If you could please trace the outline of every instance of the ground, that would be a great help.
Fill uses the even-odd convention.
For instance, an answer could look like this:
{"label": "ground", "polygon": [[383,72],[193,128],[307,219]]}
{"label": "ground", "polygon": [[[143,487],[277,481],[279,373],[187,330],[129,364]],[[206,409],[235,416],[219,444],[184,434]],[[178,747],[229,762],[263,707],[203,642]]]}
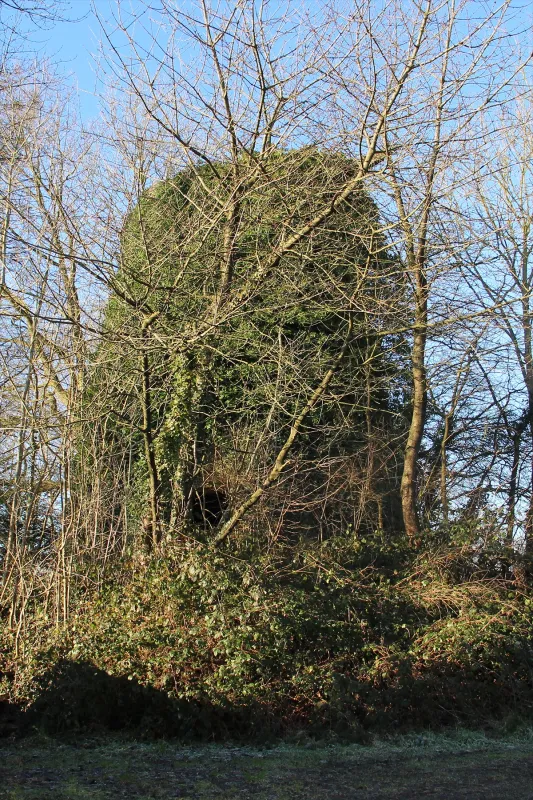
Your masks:
{"label": "ground", "polygon": [[118,797],[145,800],[284,800],[414,800],[426,798],[434,800],[520,800],[533,799],[533,729],[500,739],[464,732],[437,736],[425,734],[378,741],[371,746],[308,743],[279,745],[269,748],[218,746],[190,747],[171,742],[147,743],[114,739],[60,741],[35,737],[17,742],[3,740],[0,744],[0,800],[113,800]]}

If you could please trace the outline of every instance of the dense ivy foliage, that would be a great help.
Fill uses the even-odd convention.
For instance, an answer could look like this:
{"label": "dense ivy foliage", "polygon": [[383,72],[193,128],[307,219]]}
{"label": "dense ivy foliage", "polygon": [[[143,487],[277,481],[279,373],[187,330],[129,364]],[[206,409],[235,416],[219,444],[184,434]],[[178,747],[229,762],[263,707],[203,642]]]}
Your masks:
{"label": "dense ivy foliage", "polygon": [[268,552],[216,551],[197,545],[142,563],[123,562],[97,596],[79,606],[68,627],[59,633],[41,617],[34,620],[18,659],[13,661],[8,637],[2,643],[4,686],[15,700],[28,704],[27,721],[40,720],[49,730],[131,728],[142,734],[213,738],[268,737],[303,731],[360,738],[373,729],[389,730],[466,723],[476,726],[497,718],[528,716],[533,706],[533,638],[531,634],[531,594],[517,585],[499,580],[497,560],[480,571],[472,560],[473,546],[464,545],[446,549],[435,544],[423,554],[412,551],[405,542],[378,534],[362,540],[347,536],[312,546],[306,541],[291,549],[275,549]]}
{"label": "dense ivy foliage", "polygon": [[[393,313],[396,321],[405,297],[401,274],[382,234],[377,206],[361,187],[335,216],[285,255],[273,270],[262,269],[281,241],[334,198],[336,188],[355,174],[358,165],[340,155],[319,153],[312,148],[274,155],[240,200],[232,253],[231,280],[226,296],[218,297],[225,252],[223,206],[227,201],[224,177],[231,167],[217,164],[217,177],[208,166],[189,170],[147,190],[124,224],[122,263],[107,311],[108,341],[101,347],[94,379],[96,385],[115,386],[118,430],[123,431],[128,419],[133,427],[134,482],[130,481],[129,516],[140,521],[148,491],[147,460],[139,430],[143,418],[139,393],[141,353],[150,379],[149,407],[155,466],[158,470],[160,519],[173,532],[190,505],[192,496],[208,487],[223,491],[233,507],[247,494],[262,471],[268,468],[286,437],[287,426],[331,366],[347,335],[348,319],[353,325],[350,347],[328,393],[309,416],[294,449],[293,496],[309,496],[310,513],[285,511],[291,504],[289,488],[268,510],[273,525],[282,505],[286,529],[307,527],[316,533],[319,525],[337,532],[348,525],[366,530],[399,527],[399,451],[405,426],[403,412],[408,391],[403,372],[402,336],[384,332]],[[355,512],[363,482],[372,483],[372,495]],[[323,511],[327,491],[337,498]],[[183,336],[176,344],[176,330]],[[166,350],[159,345],[171,341]]]}
{"label": "dense ivy foliage", "polygon": [[[129,729],[139,734],[209,738],[261,738],[302,733],[363,739],[372,731],[462,723],[473,725],[533,711],[533,643],[528,565],[509,547],[494,521],[473,518],[463,525],[435,526],[415,542],[405,539],[399,515],[399,477],[409,391],[404,369],[405,341],[390,325],[391,313],[398,328],[406,293],[400,267],[380,230],[378,207],[361,188],[324,224],[267,269],[268,254],[334,196],[334,189],[358,169],[349,159],[308,149],[275,155],[240,198],[228,251],[224,164],[186,171],[145,191],[123,225],[122,262],[106,312],[106,334],[95,354],[83,401],[83,431],[76,443],[78,463],[97,488],[102,511],[78,564],[73,558],[63,620],[49,618],[50,592],[34,599],[20,626],[5,630],[0,641],[0,692],[19,705],[21,726],[37,724],[51,730]],[[284,474],[227,540],[214,545],[218,497],[221,514],[247,497],[267,474],[298,411],[346,342],[346,353],[324,395],[305,418]],[[147,547],[139,535],[150,501],[158,532]],[[114,544],[98,564],[90,560],[99,532]],[[231,260],[231,281],[225,284],[220,273]]]}

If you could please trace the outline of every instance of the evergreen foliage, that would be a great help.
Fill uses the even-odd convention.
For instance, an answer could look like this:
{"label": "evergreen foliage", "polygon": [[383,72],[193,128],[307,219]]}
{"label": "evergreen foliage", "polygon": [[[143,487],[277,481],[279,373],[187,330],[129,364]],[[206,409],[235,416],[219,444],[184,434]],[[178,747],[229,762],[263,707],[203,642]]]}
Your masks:
{"label": "evergreen foliage", "polygon": [[464,724],[475,726],[497,719],[527,718],[533,708],[533,645],[530,622],[531,595],[498,579],[497,555],[479,571],[472,560],[470,546],[443,547],[435,541],[422,555],[410,549],[405,540],[377,534],[363,539],[347,535],[311,545],[307,538],[291,548],[273,547],[269,552],[242,546],[229,554],[200,545],[169,548],[165,558],[142,563],[127,560],[115,564],[115,570],[98,595],[77,604],[76,613],[61,633],[40,614],[25,637],[25,651],[15,660],[7,631],[0,646],[0,669],[9,681],[11,698],[27,708],[22,724],[39,724],[50,732],[130,729],[141,735],[212,739],[264,739],[301,732],[322,737],[328,734],[361,741],[373,730],[390,731]]}
{"label": "evergreen foliage", "polygon": [[[76,563],[82,579],[70,583],[72,614],[62,625],[50,617],[48,595],[28,608],[24,631],[5,630],[0,641],[0,689],[22,708],[20,728],[36,724],[51,732],[112,729],[134,731],[137,735],[213,739],[265,739],[293,734],[330,735],[365,741],[369,731],[482,723],[514,713],[528,717],[533,709],[533,645],[530,620],[531,590],[514,575],[509,579],[509,550],[487,519],[481,547],[479,521],[434,527],[421,543],[408,540],[399,525],[399,450],[405,438],[404,408],[409,398],[401,335],[388,332],[406,302],[399,267],[381,233],[376,204],[361,189],[337,215],[255,281],[257,266],[289,231],[279,229],[286,207],[294,209],[290,225],[297,227],[334,194],[336,173],[344,180],[356,167],[340,156],[306,150],[276,155],[261,178],[242,195],[232,249],[231,282],[223,284],[224,223],[226,164],[187,171],[146,191],[128,217],[122,233],[123,260],[106,313],[106,336],[95,355],[82,402],[88,420],[77,443],[80,474],[90,472],[108,512],[98,524],[119,529],[122,551],[102,563]],[[272,463],[296,414],[350,335],[345,356],[327,392],[305,420],[282,479],[221,546],[214,546],[214,531],[224,513],[252,491]],[[143,521],[154,498],[160,538],[143,547]]]}
{"label": "evergreen foliage", "polygon": [[[275,458],[293,418],[334,360],[345,340],[349,318],[353,326],[350,345],[330,390],[306,421],[293,452],[292,491],[285,480],[282,499],[270,504],[271,526],[281,505],[285,506],[285,529],[306,527],[316,535],[321,519],[329,518],[329,534],[347,526],[363,530],[400,527],[396,449],[401,444],[406,386],[402,376],[401,337],[382,333],[404,300],[399,271],[383,237],[377,207],[363,189],[353,195],[342,210],[257,279],[258,272],[278,243],[335,197],[335,188],[357,173],[357,165],[339,155],[309,149],[273,155],[261,174],[250,179],[238,206],[232,245],[231,282],[221,291],[226,242],[223,211],[236,187],[225,164],[186,171],[146,191],[124,225],[122,266],[117,279],[117,293],[108,303],[107,326],[113,344],[103,346],[98,359],[109,364],[94,379],[108,383],[110,365],[123,417],[141,426],[143,402],[149,404],[158,487],[158,512],[161,523],[175,531],[183,519],[194,520],[195,498],[205,498],[205,492],[220,492],[221,508],[236,505]],[[140,434],[136,435],[132,514],[140,522],[148,499],[148,465]],[[150,373],[150,397],[139,401],[140,358]],[[310,498],[298,513],[291,508],[291,494]],[[373,497],[364,497],[363,482],[372,483]],[[166,349],[157,346],[160,341],[173,341]],[[361,477],[370,466],[372,477]]]}

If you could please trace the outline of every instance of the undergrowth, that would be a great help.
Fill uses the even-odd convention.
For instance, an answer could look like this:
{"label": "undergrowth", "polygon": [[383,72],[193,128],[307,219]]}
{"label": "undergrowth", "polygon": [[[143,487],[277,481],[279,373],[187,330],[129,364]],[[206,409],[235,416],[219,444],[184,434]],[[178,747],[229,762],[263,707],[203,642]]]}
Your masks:
{"label": "undergrowth", "polygon": [[407,543],[376,534],[361,542],[348,536],[318,544],[274,548],[262,553],[244,544],[230,552],[216,551],[199,543],[168,546],[164,555],[146,560],[123,559],[97,592],[80,595],[68,625],[58,630],[37,606],[14,653],[14,633],[4,629],[0,644],[1,691],[19,711],[16,729],[40,728],[51,733],[71,731],[130,730],[146,737],[169,736],[206,740],[265,740],[303,735],[365,741],[370,732],[420,730],[459,725],[489,728],[496,720],[527,720],[533,708],[533,639],[531,621],[532,591],[523,583],[501,577],[501,555],[481,564],[467,544],[440,546],[436,540],[423,553],[409,548]]}

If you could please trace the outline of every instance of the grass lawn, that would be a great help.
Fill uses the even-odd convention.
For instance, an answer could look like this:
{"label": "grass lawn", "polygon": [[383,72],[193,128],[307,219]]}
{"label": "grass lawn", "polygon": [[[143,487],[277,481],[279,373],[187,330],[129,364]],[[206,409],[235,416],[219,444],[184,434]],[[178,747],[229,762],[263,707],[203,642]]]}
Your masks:
{"label": "grass lawn", "polygon": [[265,749],[214,745],[193,747],[171,742],[145,743],[114,738],[84,739],[64,741],[37,737],[16,742],[0,741],[0,800],[106,800],[110,798],[131,798],[135,800],[242,800],[352,800],[415,800],[419,798],[487,800],[533,800],[533,730],[527,729],[513,735],[497,739],[464,731],[446,735],[413,735],[378,741],[371,745],[284,744]]}

